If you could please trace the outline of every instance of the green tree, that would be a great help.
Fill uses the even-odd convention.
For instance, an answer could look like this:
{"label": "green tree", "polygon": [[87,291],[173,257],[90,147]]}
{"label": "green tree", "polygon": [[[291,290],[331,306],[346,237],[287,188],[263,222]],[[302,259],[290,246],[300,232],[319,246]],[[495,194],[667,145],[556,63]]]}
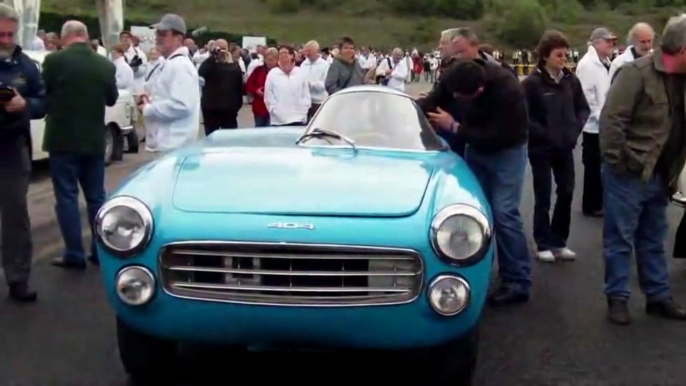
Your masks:
{"label": "green tree", "polygon": [[498,38],[502,41],[514,47],[532,47],[536,45],[542,34],[546,29],[548,24],[548,19],[544,9],[537,0],[514,0],[507,3],[507,8],[502,10],[495,21]]}
{"label": "green tree", "polygon": [[298,12],[301,6],[300,0],[267,0],[267,5],[272,13],[293,13]]}

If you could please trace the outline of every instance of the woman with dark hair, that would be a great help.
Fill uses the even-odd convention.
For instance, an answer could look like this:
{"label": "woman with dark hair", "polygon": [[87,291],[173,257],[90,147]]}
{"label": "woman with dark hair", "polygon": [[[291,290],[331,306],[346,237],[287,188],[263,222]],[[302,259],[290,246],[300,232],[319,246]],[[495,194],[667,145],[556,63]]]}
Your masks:
{"label": "woman with dark hair", "polygon": [[278,65],[269,72],[266,78],[264,96],[265,103],[270,115],[270,122],[272,126],[289,126],[306,125],[308,113],[311,104],[311,98],[307,78],[300,68],[295,65],[296,50],[291,46],[280,46],[278,52]]}
{"label": "woman with dark hair", "polygon": [[[533,73],[522,82],[527,102],[530,120],[529,131],[529,159],[532,170],[535,201],[533,233],[538,249],[537,256],[540,261],[553,262],[558,259],[567,260],[575,260],[576,254],[566,246],[570,230],[572,200],[575,186],[575,176],[573,152],[582,129],[590,114],[590,110],[578,78],[565,67],[570,43],[560,31],[551,30],[544,33],[537,48],[538,64]],[[556,184],[556,201],[551,220],[550,215],[553,177]]]}

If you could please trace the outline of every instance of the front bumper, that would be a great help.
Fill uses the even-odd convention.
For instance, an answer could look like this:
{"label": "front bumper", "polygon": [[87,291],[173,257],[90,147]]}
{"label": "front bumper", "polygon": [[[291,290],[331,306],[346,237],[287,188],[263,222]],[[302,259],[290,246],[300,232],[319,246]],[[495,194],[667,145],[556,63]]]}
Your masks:
{"label": "front bumper", "polygon": [[[293,307],[237,304],[177,298],[165,292],[158,283],[155,297],[145,306],[128,306],[121,301],[114,290],[116,274],[127,262],[108,256],[101,256],[102,269],[109,300],[121,320],[129,326],[143,333],[162,338],[188,342],[243,346],[254,349],[302,348],[309,349],[408,349],[434,347],[464,336],[478,324],[486,297],[493,251],[489,251],[485,259],[476,265],[460,270],[459,274],[469,282],[471,287],[471,297],[469,305],[458,315],[446,317],[438,315],[431,307],[426,295],[427,285],[423,286],[421,295],[412,303],[383,306],[319,307]],[[453,269],[427,264],[426,284],[441,274],[457,274]],[[147,268],[157,276],[156,267]]]}

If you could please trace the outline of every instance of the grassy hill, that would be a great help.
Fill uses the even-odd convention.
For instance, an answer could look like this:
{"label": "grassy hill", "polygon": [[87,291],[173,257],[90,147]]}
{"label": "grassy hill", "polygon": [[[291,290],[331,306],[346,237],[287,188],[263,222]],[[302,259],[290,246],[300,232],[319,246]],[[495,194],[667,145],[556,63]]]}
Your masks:
{"label": "grassy hill", "polygon": [[[282,42],[302,43],[314,38],[322,44],[331,44],[345,34],[355,38],[359,44],[390,48],[399,45],[405,46],[430,47],[435,45],[440,31],[447,28],[465,26],[474,27],[484,41],[502,47],[493,26],[498,23],[493,16],[487,16],[478,21],[466,21],[448,18],[396,16],[382,0],[346,0],[332,1],[326,11],[318,11],[316,7],[306,7],[295,12],[278,14],[270,12],[269,0],[127,0],[126,17],[155,22],[163,13],[173,12],[184,16],[192,27],[206,25],[213,30],[273,37]],[[643,21],[651,23],[657,30],[661,29],[667,17],[675,12],[675,8],[620,7],[612,10],[602,3],[591,11],[565,7],[564,3],[557,12],[561,17],[553,15],[547,18],[549,27],[559,29],[566,33],[575,45],[583,46],[592,29],[598,26],[607,26],[622,37],[634,22]],[[68,14],[95,15],[94,0],[42,0],[42,7],[46,10]]]}

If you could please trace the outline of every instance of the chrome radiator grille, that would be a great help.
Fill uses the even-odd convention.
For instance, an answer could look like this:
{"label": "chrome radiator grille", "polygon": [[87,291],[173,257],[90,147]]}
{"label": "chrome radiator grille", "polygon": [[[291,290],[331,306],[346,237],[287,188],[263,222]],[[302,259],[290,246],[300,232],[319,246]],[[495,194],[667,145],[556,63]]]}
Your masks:
{"label": "chrome radiator grille", "polygon": [[184,243],[165,246],[160,255],[160,277],[165,290],[171,295],[201,300],[256,304],[323,306],[373,305],[406,303],[415,299],[420,292],[423,279],[423,263],[420,255],[415,251],[399,249],[301,244],[209,242]]}

